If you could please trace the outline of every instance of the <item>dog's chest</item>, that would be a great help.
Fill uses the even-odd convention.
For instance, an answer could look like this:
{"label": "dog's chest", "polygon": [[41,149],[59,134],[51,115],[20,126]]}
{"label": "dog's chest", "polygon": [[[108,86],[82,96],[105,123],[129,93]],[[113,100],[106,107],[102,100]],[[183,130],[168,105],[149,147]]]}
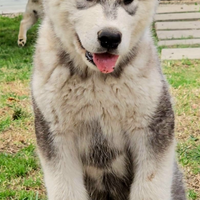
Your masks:
{"label": "dog's chest", "polygon": [[84,119],[84,121],[91,121],[91,119],[97,120],[101,120],[103,128],[111,129],[115,132],[121,129],[126,129],[130,124],[139,127],[144,121],[146,115],[148,116],[151,109],[151,100],[146,91],[139,89],[138,85],[133,84],[129,81],[120,82],[120,80],[111,79],[110,81],[104,81],[100,80],[93,78],[95,79],[88,80],[84,82],[73,79],[63,85],[60,82],[59,84],[62,88],[58,87],[54,82],[56,88],[51,88],[52,92],[48,92],[48,94],[43,93],[44,100],[42,103],[46,108],[46,104],[50,104],[48,108],[52,108],[49,113],[48,116],[56,115],[56,118],[62,126],[62,130],[67,129],[71,126],[71,128],[75,126]]}
{"label": "dog's chest", "polygon": [[128,141],[129,133],[137,127],[138,128],[145,126],[146,118],[151,110],[151,103],[152,99],[148,92],[140,89],[142,84],[135,84],[130,81],[113,79],[101,80],[97,77],[89,80],[84,80],[71,79],[66,81],[64,76],[62,80],[62,73],[59,78],[56,76],[49,80],[45,87],[37,90],[39,98],[35,95],[38,104],[44,115],[45,119],[49,122],[51,130],[57,132],[61,132],[65,134],[73,134],[75,139],[77,149],[83,168],[85,184],[88,193],[93,200],[128,200],[131,185],[133,177],[133,162],[129,147]]}
{"label": "dog's chest", "polygon": [[131,152],[130,152],[128,147],[129,145],[125,135],[125,133],[119,132],[114,133],[109,131],[102,127],[100,121],[94,120],[95,121],[85,122],[80,125],[79,132],[77,139],[76,139],[78,150],[83,167],[85,185],[89,195],[93,200],[113,200],[128,200],[128,196],[130,191],[130,187],[133,179],[133,164]]}

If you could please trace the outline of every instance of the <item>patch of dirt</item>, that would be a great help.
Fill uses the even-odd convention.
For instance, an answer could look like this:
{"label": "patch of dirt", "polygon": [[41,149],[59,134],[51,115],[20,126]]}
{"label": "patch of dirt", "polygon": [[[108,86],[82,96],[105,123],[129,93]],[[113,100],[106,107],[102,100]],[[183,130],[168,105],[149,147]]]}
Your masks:
{"label": "patch of dirt", "polygon": [[4,131],[0,134],[0,153],[4,152],[11,153],[15,153],[19,151],[21,149],[31,144],[32,143],[36,143],[36,142],[33,125],[33,121],[31,119],[30,121],[25,123],[24,126],[25,127],[14,127],[11,125],[8,130]]}
{"label": "patch of dirt", "polygon": [[[175,98],[176,122],[176,136],[180,144],[188,141],[191,137],[192,136],[198,140],[197,142],[200,146],[200,89],[196,88],[189,89],[187,88],[172,89],[174,88],[171,89],[172,94]],[[200,198],[200,174],[193,174],[192,169],[191,167],[187,166],[183,168],[185,181],[187,186],[187,189],[193,189],[197,194],[197,199],[199,200]],[[180,113],[182,114],[177,114]]]}
{"label": "patch of dirt", "polygon": [[[6,187],[9,187],[9,189],[17,191],[25,190],[26,191],[34,191],[36,193],[37,191],[40,197],[44,197],[46,195],[46,191],[43,179],[43,174],[41,174],[41,171],[37,170],[38,171],[32,170],[31,174],[27,174],[27,176],[22,178],[23,177],[14,178],[16,179],[10,179],[12,180],[6,183],[5,184]],[[41,180],[41,185],[36,184],[34,187],[32,186],[25,185],[23,184],[25,180],[29,180],[27,179],[32,179],[34,183],[35,182],[39,179]]]}
{"label": "patch of dirt", "polygon": [[[5,95],[9,94],[5,104],[1,109],[0,107],[0,113],[1,119],[8,117],[11,119],[11,123],[9,127],[2,131],[0,135],[0,152],[16,153],[17,151],[33,142],[35,143],[35,137],[33,125],[33,117],[31,103],[30,98],[19,99],[21,98],[19,97],[26,96],[30,96],[30,90],[28,86],[28,82],[15,81],[13,82],[5,83],[1,83],[0,86],[3,90],[3,94]],[[12,118],[14,113],[16,109],[22,109],[25,113],[27,116],[18,123],[15,123],[14,119]],[[10,96],[10,93],[14,94]]]}
{"label": "patch of dirt", "polygon": [[[172,89],[172,93],[176,100],[175,99],[176,121],[176,131],[178,139],[183,140],[187,140],[191,135],[199,139],[200,141],[200,93],[200,89],[195,88],[193,89],[188,89],[181,88],[177,89]],[[182,114],[177,114],[180,113]]]}
{"label": "patch of dirt", "polygon": [[194,175],[191,171],[190,167],[186,167],[185,169],[184,167],[185,180],[187,189],[193,189],[197,194],[197,200],[199,200],[200,198],[200,174],[198,174]]}
{"label": "patch of dirt", "polygon": [[1,83],[0,85],[3,89],[3,93],[14,93],[19,96],[30,96],[31,92],[30,94],[30,90],[29,81],[23,82],[18,80],[18,81],[9,82],[5,83]]}

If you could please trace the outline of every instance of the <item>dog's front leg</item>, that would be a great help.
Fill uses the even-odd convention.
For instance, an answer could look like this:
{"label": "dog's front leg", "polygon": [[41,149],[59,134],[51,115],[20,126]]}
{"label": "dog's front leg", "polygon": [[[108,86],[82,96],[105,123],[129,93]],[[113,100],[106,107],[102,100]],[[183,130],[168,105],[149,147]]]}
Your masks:
{"label": "dog's front leg", "polygon": [[132,146],[135,166],[134,167],[134,180],[132,184],[131,189],[130,200],[172,200],[171,194],[172,180],[173,173],[174,155],[174,139],[167,141],[168,138],[163,137],[163,143],[157,144],[156,143],[161,141],[154,139],[154,134],[149,131],[140,130],[136,132],[132,138]]}
{"label": "dog's front leg", "polygon": [[80,160],[78,156],[77,150],[74,139],[74,135],[68,131],[61,133],[58,131],[53,131],[51,128],[52,124],[56,123],[55,121],[51,123],[46,121],[41,111],[37,105],[33,96],[33,105],[35,116],[35,131],[37,139],[38,151],[43,170],[44,171],[45,183],[49,200],[88,200],[88,196],[84,184],[82,166]]}
{"label": "dog's front leg", "polygon": [[87,192],[84,186],[82,167],[77,155],[76,150],[73,143],[72,138],[68,138],[61,136],[55,136],[54,143],[49,151],[51,151],[52,157],[48,158],[40,153],[40,158],[42,165],[44,171],[45,183],[47,189],[48,199],[51,200],[88,200]]}

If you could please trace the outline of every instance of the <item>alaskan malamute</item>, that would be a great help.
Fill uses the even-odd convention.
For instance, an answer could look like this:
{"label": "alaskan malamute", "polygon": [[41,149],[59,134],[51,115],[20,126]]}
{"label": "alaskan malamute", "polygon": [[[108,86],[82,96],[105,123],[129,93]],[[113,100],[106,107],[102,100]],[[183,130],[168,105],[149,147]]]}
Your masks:
{"label": "alaskan malamute", "polygon": [[44,11],[45,15],[39,33],[34,60],[34,68],[32,80],[32,96],[35,115],[35,126],[39,155],[44,173],[46,187],[49,200],[186,200],[185,191],[182,181],[182,177],[177,165],[175,153],[174,124],[174,114],[167,84],[162,72],[156,50],[153,43],[150,28],[157,4],[157,0],[44,0]]}
{"label": "alaskan malamute", "polygon": [[21,46],[25,46],[27,39],[27,31],[37,22],[38,18],[43,18],[43,11],[42,0],[28,0],[26,7],[26,9],[23,15],[23,20],[21,21],[18,36],[18,45]]}

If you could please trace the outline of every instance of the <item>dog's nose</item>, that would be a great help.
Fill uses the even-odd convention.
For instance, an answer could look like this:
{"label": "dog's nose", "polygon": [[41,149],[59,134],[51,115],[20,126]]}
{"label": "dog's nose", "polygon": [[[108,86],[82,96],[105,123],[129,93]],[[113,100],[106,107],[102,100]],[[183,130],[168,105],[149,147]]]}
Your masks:
{"label": "dog's nose", "polygon": [[121,32],[117,31],[119,30],[113,29],[104,29],[98,32],[98,39],[102,47],[109,49],[116,49],[121,42],[121,38],[122,36]]}

